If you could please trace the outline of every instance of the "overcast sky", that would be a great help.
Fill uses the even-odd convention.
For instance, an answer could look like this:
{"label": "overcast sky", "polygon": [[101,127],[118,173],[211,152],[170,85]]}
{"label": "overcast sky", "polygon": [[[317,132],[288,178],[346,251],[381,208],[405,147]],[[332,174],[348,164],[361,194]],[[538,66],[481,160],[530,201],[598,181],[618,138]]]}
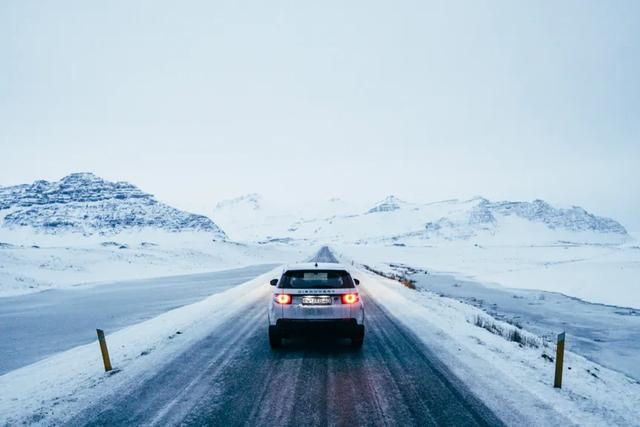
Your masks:
{"label": "overcast sky", "polygon": [[256,1],[5,1],[0,3],[0,185],[58,179],[73,171],[91,171],[110,180],[126,180],[176,206],[214,205],[217,200],[255,191],[269,197],[307,200],[337,196],[361,201],[379,199],[390,193],[414,202],[481,195],[494,199],[530,200],[538,197],[566,205],[577,204],[599,214],[613,216],[637,231],[640,227],[640,49],[640,1],[361,1]]}

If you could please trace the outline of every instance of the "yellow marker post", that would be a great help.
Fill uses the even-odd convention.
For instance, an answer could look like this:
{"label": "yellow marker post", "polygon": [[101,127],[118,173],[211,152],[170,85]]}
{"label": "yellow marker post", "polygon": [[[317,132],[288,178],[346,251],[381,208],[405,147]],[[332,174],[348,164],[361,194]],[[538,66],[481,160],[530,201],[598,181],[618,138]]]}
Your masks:
{"label": "yellow marker post", "polygon": [[112,368],[108,351],[104,333],[102,329],[97,329],[97,333],[100,347],[103,359],[105,370],[107,372],[112,370]]}
{"label": "yellow marker post", "polygon": [[559,334],[557,340],[556,362],[554,388],[561,388],[562,386],[563,363],[565,340],[565,331],[564,333]]}

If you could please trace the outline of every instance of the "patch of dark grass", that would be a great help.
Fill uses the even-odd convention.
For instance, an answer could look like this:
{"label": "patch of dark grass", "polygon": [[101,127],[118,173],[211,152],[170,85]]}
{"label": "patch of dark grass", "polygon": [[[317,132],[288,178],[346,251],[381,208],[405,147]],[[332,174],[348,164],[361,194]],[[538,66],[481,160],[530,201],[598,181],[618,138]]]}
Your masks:
{"label": "patch of dark grass", "polygon": [[509,341],[514,342],[523,347],[528,347],[537,348],[541,346],[541,339],[535,335],[525,332],[516,326],[497,322],[489,316],[477,315],[473,319],[473,324],[486,330],[493,334],[501,336]]}
{"label": "patch of dark grass", "polygon": [[403,278],[398,281],[404,286],[410,289],[415,290],[416,288],[415,281],[410,279]]}
{"label": "patch of dark grass", "polygon": [[112,376],[117,374],[123,370],[119,368],[113,368],[113,369],[109,371],[106,373],[108,376]]}
{"label": "patch of dark grass", "polygon": [[554,359],[553,357],[546,354],[547,353],[542,353],[541,357],[546,360],[553,363]]}
{"label": "patch of dark grass", "polygon": [[378,270],[372,268],[366,265],[363,265],[365,269],[375,274],[388,279],[396,281],[400,283],[404,286],[410,289],[415,290],[417,289],[416,285],[416,281],[413,280],[403,275],[400,275],[388,273]]}

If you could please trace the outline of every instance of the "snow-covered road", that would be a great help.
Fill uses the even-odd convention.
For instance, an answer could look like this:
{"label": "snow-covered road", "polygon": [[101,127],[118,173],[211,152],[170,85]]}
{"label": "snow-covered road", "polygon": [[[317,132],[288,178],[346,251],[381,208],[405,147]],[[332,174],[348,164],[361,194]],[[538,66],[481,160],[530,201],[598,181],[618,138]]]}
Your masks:
{"label": "snow-covered road", "polygon": [[[526,331],[520,331],[520,340],[509,338],[510,325],[489,317],[476,307],[423,290],[404,287],[400,282],[369,273],[354,262],[352,269],[360,284],[367,315],[367,331],[363,349],[354,351],[347,340],[305,339],[287,340],[283,349],[271,350],[267,338],[266,306],[272,291],[268,281],[282,272],[279,266],[247,282],[106,336],[115,370],[105,374],[95,340],[0,376],[0,426],[25,424],[54,425],[474,425],[529,425],[536,426],[595,425],[637,426],[637,408],[640,403],[640,383],[568,351],[565,355],[566,371],[562,390],[552,388],[553,348]],[[495,328],[480,327],[475,320],[481,316]],[[333,254],[324,247],[318,254],[324,261]]]}
{"label": "snow-covered road", "polygon": [[502,424],[416,337],[387,314],[369,295],[365,295],[368,331],[363,349],[355,352],[346,341],[292,340],[279,352],[269,349],[266,330],[266,303],[254,305],[239,313],[204,339],[194,345],[151,377],[115,397],[99,401],[72,419],[67,425],[276,425],[280,426],[375,425],[425,426],[430,425],[487,425],[498,426]]}
{"label": "snow-covered road", "polygon": [[[289,341],[283,350],[274,351],[269,347],[266,331],[266,303],[252,304],[237,312],[203,339],[196,342],[159,370],[114,395],[101,399],[67,421],[68,425],[319,425],[502,425],[501,421],[450,372],[428,348],[407,329],[399,325],[363,288],[366,303],[368,328],[365,347],[360,351],[354,350],[347,340],[303,339]],[[328,248],[322,248],[310,261],[337,262]]]}
{"label": "snow-covered road", "polygon": [[272,269],[274,265],[259,265],[243,268],[200,274],[173,276],[141,280],[123,281],[95,286],[83,286],[67,289],[47,291],[14,297],[0,298],[0,370],[0,374],[30,364],[51,354],[94,341],[96,328],[104,329],[110,333],[129,325],[137,323],[178,307],[195,302],[249,280]]}

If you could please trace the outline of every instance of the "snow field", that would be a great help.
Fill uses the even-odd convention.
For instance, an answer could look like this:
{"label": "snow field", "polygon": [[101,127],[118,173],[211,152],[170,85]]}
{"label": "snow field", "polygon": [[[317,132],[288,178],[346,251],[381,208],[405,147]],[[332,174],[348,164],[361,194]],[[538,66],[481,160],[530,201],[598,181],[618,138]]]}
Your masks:
{"label": "snow field", "polygon": [[[565,353],[563,389],[553,389],[554,365],[545,355],[555,359],[555,343],[538,346],[521,345],[476,325],[477,316],[492,321],[483,311],[453,299],[438,296],[430,292],[413,290],[403,287],[400,283],[363,271],[359,274],[363,287],[400,322],[416,334],[442,361],[459,378],[497,414],[509,425],[561,425],[574,424],[588,426],[637,426],[640,403],[640,384],[627,376],[603,367],[569,351]],[[494,323],[504,330],[514,329],[512,325],[493,319]]]}
{"label": "snow field", "polygon": [[263,303],[271,290],[267,282],[280,271],[276,269],[252,280],[193,304],[176,309],[144,322],[127,327],[112,334],[106,331],[106,339],[111,359],[115,372],[105,373],[97,341],[65,351],[28,366],[10,372],[0,377],[0,426],[21,424],[48,425],[62,422],[101,398],[118,393],[125,393],[128,385],[138,383],[178,355],[220,327],[224,322],[250,305]]}
{"label": "snow field", "polygon": [[5,246],[0,248],[0,297],[18,295],[79,285],[107,283],[119,280],[131,280],[183,274],[202,273],[259,264],[273,264],[300,259],[308,253],[298,248],[279,245],[240,244],[212,239],[210,233],[190,232],[175,233],[145,230],[140,232],[124,233],[114,236],[82,236],[70,235],[50,236],[24,231],[0,230],[0,242],[5,242]]}
{"label": "snow field", "polygon": [[534,246],[488,245],[475,246],[469,242],[457,241],[430,246],[411,246],[355,245],[339,244],[333,245],[340,253],[352,259],[365,260],[380,270],[388,269],[388,262],[402,263],[412,267],[442,273],[495,285],[518,289],[534,289],[560,293],[591,302],[625,307],[640,308],[640,250],[633,246],[565,245]]}

